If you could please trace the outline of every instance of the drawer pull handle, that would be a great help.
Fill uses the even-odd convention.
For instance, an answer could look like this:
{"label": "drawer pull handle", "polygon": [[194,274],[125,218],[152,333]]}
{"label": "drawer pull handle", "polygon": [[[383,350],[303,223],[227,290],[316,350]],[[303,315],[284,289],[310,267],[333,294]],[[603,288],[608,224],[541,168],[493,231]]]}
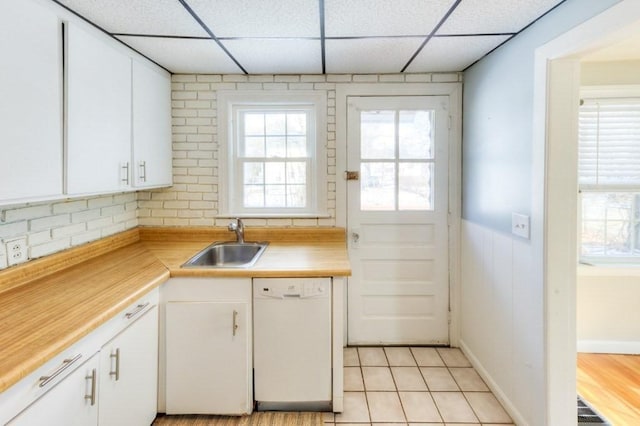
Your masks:
{"label": "drawer pull handle", "polygon": [[110,371],[109,374],[110,376],[114,376],[116,382],[117,381],[119,380],[120,364],[120,350],[121,349],[117,348],[114,354],[110,354],[110,358],[113,359],[115,358],[115,371]]}
{"label": "drawer pull handle", "polygon": [[61,366],[56,369],[51,375],[46,376],[42,376],[39,378],[40,384],[39,382],[39,387],[44,387],[54,379],[82,357],[82,354],[79,354],[72,358],[64,359]]}
{"label": "drawer pull handle", "polygon": [[125,316],[127,319],[131,319],[132,318],[138,314],[148,306],[149,306],[149,302],[146,303],[137,305],[135,310],[131,312],[126,313]]}
{"label": "drawer pull handle", "polygon": [[232,335],[235,336],[238,328],[237,320],[238,312],[234,310],[233,313],[233,318]]}
{"label": "drawer pull handle", "polygon": [[86,399],[90,400],[91,404],[91,406],[94,406],[96,401],[96,369],[94,368],[91,373],[90,375],[85,376],[86,381],[87,380],[91,380],[91,388],[90,392],[92,392],[88,395],[85,395],[85,399]]}

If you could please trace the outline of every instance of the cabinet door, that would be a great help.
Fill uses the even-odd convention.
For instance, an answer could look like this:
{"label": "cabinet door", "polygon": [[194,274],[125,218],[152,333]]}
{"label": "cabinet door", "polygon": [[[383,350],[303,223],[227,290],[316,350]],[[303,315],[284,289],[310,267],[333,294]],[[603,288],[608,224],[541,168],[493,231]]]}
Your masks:
{"label": "cabinet door", "polygon": [[67,115],[66,192],[70,194],[84,194],[127,190],[130,186],[131,132],[131,59],[123,53],[73,24],[69,24],[67,34]]}
{"label": "cabinet door", "polygon": [[157,397],[158,309],[153,307],[103,347],[100,353],[100,397],[99,426],[116,425],[150,425],[156,417]]}
{"label": "cabinet door", "polygon": [[250,381],[249,332],[249,304],[240,302],[168,302],[166,308],[166,414],[244,414],[251,412]]}
{"label": "cabinet door", "polygon": [[133,61],[133,174],[135,187],[147,187],[168,186],[172,184],[171,110],[171,83],[169,74],[149,64]]}
{"label": "cabinet door", "polygon": [[62,142],[62,27],[56,15],[47,8],[30,0],[0,2],[0,14],[2,21],[0,28],[0,53],[3,58],[0,73],[0,204],[8,201],[50,197],[62,194],[63,147]]}
{"label": "cabinet door", "polygon": [[39,426],[44,425],[87,426],[96,425],[98,420],[97,382],[98,356],[94,356],[57,384],[48,392],[7,424],[13,426]]}

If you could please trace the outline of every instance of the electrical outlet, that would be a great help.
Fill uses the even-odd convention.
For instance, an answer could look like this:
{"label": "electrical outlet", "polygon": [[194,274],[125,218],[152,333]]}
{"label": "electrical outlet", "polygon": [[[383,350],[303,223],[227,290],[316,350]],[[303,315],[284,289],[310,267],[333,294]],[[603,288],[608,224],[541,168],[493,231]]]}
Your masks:
{"label": "electrical outlet", "polygon": [[8,240],[5,242],[7,261],[8,265],[10,266],[26,262],[28,259],[27,250],[26,237],[16,238],[17,239]]}
{"label": "electrical outlet", "polygon": [[[8,266],[7,261],[6,253],[5,249],[5,245],[3,244],[0,244],[0,269],[3,269],[7,267]],[[1,243],[1,239],[0,242]]]}

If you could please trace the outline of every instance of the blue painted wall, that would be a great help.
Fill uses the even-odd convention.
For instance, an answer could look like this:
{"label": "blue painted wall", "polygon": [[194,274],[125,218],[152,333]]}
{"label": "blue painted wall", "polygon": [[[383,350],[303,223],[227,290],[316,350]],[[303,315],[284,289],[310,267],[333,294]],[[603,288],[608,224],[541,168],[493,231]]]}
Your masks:
{"label": "blue painted wall", "polygon": [[534,52],[539,47],[615,4],[621,0],[567,0],[537,22],[466,71],[464,79],[463,122],[463,157],[462,178],[463,218],[500,232],[511,233],[511,212],[531,214],[532,157],[534,62]]}

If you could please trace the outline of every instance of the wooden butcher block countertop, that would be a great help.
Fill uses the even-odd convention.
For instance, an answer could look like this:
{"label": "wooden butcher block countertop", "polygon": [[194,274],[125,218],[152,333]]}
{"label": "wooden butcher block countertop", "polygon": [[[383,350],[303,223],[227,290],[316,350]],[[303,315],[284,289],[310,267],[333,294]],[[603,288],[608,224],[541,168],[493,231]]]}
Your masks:
{"label": "wooden butcher block countertop", "polygon": [[235,236],[224,228],[137,228],[91,243],[26,263],[0,272],[0,392],[4,391],[94,330],[141,297],[173,276],[218,277],[284,277],[349,276],[351,271],[346,248],[344,228],[251,228],[247,227],[245,233],[246,241],[269,241],[269,246],[255,265],[247,269],[184,269],[179,266],[206,246],[216,241],[230,240]]}
{"label": "wooden butcher block countertop", "polygon": [[347,276],[351,275],[351,268],[346,249],[345,232],[344,228],[255,228],[245,227],[245,241],[269,243],[267,249],[251,268],[180,268],[184,263],[201,250],[214,242],[235,240],[235,234],[224,229],[216,228],[205,230],[198,228],[140,228],[141,238],[148,249],[158,257],[169,269],[172,277],[292,277]]}

